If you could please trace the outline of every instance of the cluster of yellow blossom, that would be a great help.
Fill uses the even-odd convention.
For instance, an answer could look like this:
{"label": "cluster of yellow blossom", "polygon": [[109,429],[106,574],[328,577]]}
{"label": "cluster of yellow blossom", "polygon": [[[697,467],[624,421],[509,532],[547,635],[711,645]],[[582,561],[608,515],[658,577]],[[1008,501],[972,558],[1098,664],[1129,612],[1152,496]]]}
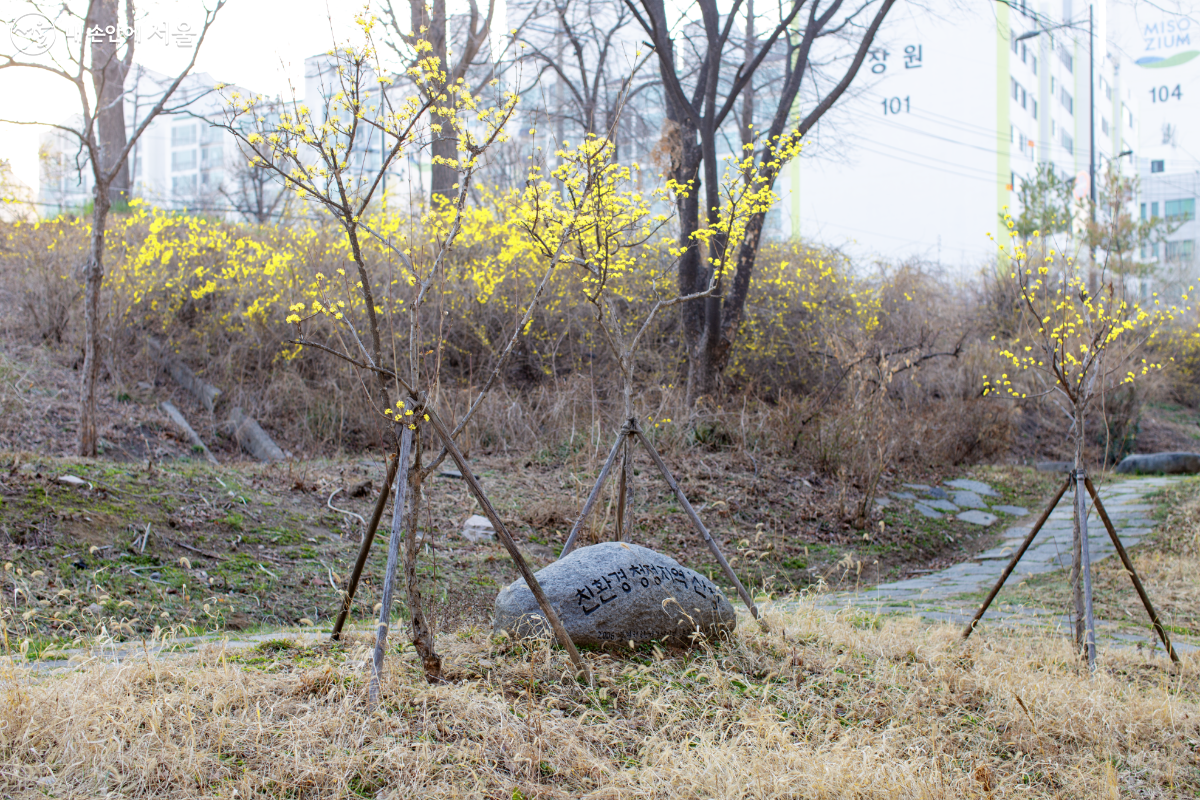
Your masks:
{"label": "cluster of yellow blossom", "polygon": [[[1181,295],[1185,305],[1166,305],[1155,292],[1144,305],[1130,298],[1125,275],[1102,275],[1100,265],[1079,263],[1075,258],[1062,255],[1035,230],[1028,241],[1021,241],[1013,230],[1014,220],[1006,211],[1004,219],[1013,241],[1008,245],[1000,244],[1001,268],[1015,289],[1017,309],[1025,321],[1024,334],[999,345],[998,355],[1016,371],[1011,379],[1007,372],[997,378],[983,375],[984,395],[999,391],[1015,398],[1026,398],[1029,390],[1012,380],[1029,369],[1041,373],[1073,400],[1086,400],[1099,379],[1131,384],[1139,374],[1127,368],[1136,349],[1154,340],[1165,327],[1192,310],[1186,292]],[[1162,367],[1168,362],[1141,360],[1141,375]]]}

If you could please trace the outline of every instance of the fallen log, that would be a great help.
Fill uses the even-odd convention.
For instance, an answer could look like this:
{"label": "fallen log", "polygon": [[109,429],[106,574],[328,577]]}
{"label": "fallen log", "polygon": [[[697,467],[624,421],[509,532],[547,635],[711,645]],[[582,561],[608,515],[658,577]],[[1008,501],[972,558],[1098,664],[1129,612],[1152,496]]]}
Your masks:
{"label": "fallen log", "polygon": [[205,407],[211,415],[214,411],[217,397],[222,394],[221,390],[200,378],[166,346],[150,337],[148,343],[156,359],[166,372],[199,403]]}
{"label": "fallen log", "polygon": [[230,410],[228,426],[239,445],[249,453],[261,461],[267,462],[284,460],[287,456],[253,418],[245,414],[240,407],[235,407]]}
{"label": "fallen log", "polygon": [[[214,416],[218,398],[222,395],[222,391],[198,376],[165,344],[151,337],[146,340],[156,360],[167,373],[200,404]],[[253,418],[245,414],[239,406],[230,410],[225,427],[245,451],[261,461],[268,462],[284,460],[287,456]],[[189,437],[196,436],[192,443],[201,446],[209,460],[218,463],[174,406],[176,414],[166,411]]]}
{"label": "fallen log", "polygon": [[159,405],[162,409],[187,438],[192,446],[201,450],[206,459],[215,465],[220,464],[177,407],[169,401],[164,401]]}

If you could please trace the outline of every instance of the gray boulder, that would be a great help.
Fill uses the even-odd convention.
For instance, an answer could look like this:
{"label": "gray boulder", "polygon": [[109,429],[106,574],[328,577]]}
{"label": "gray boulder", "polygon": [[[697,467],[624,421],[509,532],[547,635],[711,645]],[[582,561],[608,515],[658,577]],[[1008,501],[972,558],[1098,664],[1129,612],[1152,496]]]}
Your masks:
{"label": "gray boulder", "polygon": [[[692,644],[697,633],[710,639],[736,628],[736,615],[728,599],[707,578],[668,557],[639,545],[610,542],[580,548],[536,573],[536,577],[575,644],[601,646],[664,640],[677,644]],[[499,592],[495,605],[494,630],[518,637],[551,635],[547,623],[524,580],[517,580]]]}
{"label": "gray boulder", "polygon": [[1138,474],[1153,473],[1176,474],[1195,474],[1200,473],[1200,454],[1187,452],[1168,452],[1162,453],[1128,456],[1120,462],[1115,471],[1120,474]]}

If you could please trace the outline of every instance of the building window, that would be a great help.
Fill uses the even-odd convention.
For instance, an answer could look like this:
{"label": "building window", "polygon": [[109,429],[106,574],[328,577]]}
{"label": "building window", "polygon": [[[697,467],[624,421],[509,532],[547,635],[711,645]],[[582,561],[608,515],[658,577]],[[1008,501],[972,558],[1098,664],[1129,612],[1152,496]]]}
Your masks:
{"label": "building window", "polygon": [[1018,85],[1015,79],[1010,77],[1011,91],[1013,100],[1018,100],[1019,94]]}
{"label": "building window", "polygon": [[1069,113],[1073,114],[1073,98],[1064,88],[1060,90],[1060,100],[1063,106],[1067,109]]}
{"label": "building window", "polygon": [[221,165],[223,152],[220,144],[216,145],[203,147],[201,150],[201,164],[202,168],[207,169]]}
{"label": "building window", "polygon": [[1147,221],[1147,204],[1143,202],[1140,205],[1140,217],[1142,221]]}
{"label": "building window", "polygon": [[173,126],[171,130],[171,143],[173,147],[191,145],[196,143],[196,126],[192,124]]}
{"label": "building window", "polygon": [[171,153],[171,167],[174,172],[193,170],[196,168],[196,149],[179,150]]}
{"label": "building window", "polygon": [[1011,48],[1013,53],[1018,53],[1019,51],[1017,38],[1015,29],[1012,31]]}
{"label": "building window", "polygon": [[1062,143],[1064,147],[1070,154],[1074,155],[1073,138],[1067,134],[1065,130],[1062,133]]}
{"label": "building window", "polygon": [[1155,242],[1151,244],[1142,244],[1140,248],[1140,258],[1145,259],[1158,259],[1158,243]]}
{"label": "building window", "polygon": [[1059,44],[1059,53],[1060,59],[1068,71],[1073,74],[1073,57],[1067,50],[1065,45]]}
{"label": "building window", "polygon": [[1151,218],[1159,218],[1159,202],[1151,202]]}
{"label": "building window", "polygon": [[182,176],[174,176],[172,179],[172,194],[175,196],[187,196],[195,194],[196,188],[196,174]]}
{"label": "building window", "polygon": [[1032,102],[1032,114],[1034,119],[1038,119],[1038,104],[1035,98]]}
{"label": "building window", "polygon": [[1036,55],[1032,57],[1032,68],[1033,74],[1037,75],[1038,69],[1038,60]]}
{"label": "building window", "polygon": [[1165,242],[1164,255],[1167,261],[1189,262],[1193,259],[1194,240],[1183,240],[1181,241],[1171,241]]}
{"label": "building window", "polygon": [[1164,172],[1164,160],[1151,160],[1151,173],[1160,173]]}
{"label": "building window", "polygon": [[1102,134],[1106,136],[1109,135],[1109,125],[1107,119],[1101,117],[1101,124]]}
{"label": "building window", "polygon": [[1195,198],[1186,198],[1188,199],[1169,200],[1164,203],[1164,213],[1167,220],[1174,222],[1187,222],[1195,219]]}

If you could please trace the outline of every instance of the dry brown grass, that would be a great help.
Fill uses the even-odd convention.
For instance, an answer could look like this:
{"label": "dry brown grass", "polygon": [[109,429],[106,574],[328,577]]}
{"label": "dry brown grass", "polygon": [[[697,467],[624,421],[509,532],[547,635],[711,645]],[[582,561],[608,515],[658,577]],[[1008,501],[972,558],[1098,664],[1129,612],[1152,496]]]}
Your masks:
{"label": "dry brown grass", "polygon": [[469,630],[445,645],[450,685],[427,687],[411,654],[389,657],[381,709],[370,714],[364,706],[363,646],[266,647],[238,653],[211,647],[199,655],[168,661],[136,656],[119,667],[93,664],[63,677],[42,677],[15,666],[6,667],[0,717],[0,773],[9,791],[20,795],[162,797],[376,797],[807,798],[1194,797],[1200,789],[1200,709],[1195,656],[1185,656],[1181,674],[1131,651],[1105,652],[1095,677],[1081,675],[1064,640],[990,633],[964,645],[951,628],[924,626],[911,619],[865,620],[859,615],[829,615],[802,602],[795,613],[772,615],[769,635],[745,625],[728,642],[701,651],[587,655],[599,682],[595,693],[574,682],[563,654],[535,643],[515,644]]}
{"label": "dry brown grass", "polygon": [[[1156,505],[1167,510],[1166,516],[1149,537],[1130,549],[1133,564],[1167,630],[1173,635],[1200,636],[1200,564],[1200,480],[1192,478],[1167,488],[1156,500]],[[1135,625],[1142,631],[1148,643],[1154,642],[1153,633],[1146,623],[1147,615],[1120,560],[1116,558],[1107,558],[1093,565],[1093,580],[1095,612],[1098,618]],[[1070,588],[1062,573],[1052,573],[1024,581],[1022,586],[1012,588],[1011,602],[1067,610],[1071,605]],[[1090,524],[1100,525],[1099,519]]]}

